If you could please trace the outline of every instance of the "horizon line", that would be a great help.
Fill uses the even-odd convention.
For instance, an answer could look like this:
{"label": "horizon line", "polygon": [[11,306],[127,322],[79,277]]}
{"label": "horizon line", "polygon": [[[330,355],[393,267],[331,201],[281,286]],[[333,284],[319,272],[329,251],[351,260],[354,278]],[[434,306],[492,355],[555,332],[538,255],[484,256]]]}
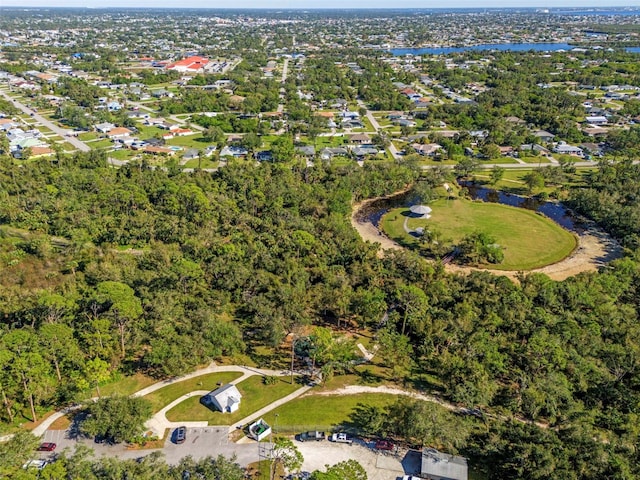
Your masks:
{"label": "horizon line", "polygon": [[516,9],[542,9],[550,11],[560,9],[568,9],[575,10],[579,9],[604,10],[631,8],[636,8],[640,10],[640,4],[630,5],[616,5],[603,7],[586,5],[582,6],[569,5],[549,6],[501,6],[479,7],[366,7],[362,6],[346,7],[243,7],[222,7],[188,6],[103,6],[98,7],[88,6],[63,6],[37,5],[27,6],[15,4],[16,5],[0,5],[0,9],[11,8],[18,8],[22,10],[35,9],[76,9],[99,10],[134,9],[157,10],[181,10],[185,9],[202,10],[230,10],[234,11],[243,10],[265,10],[288,11],[295,10],[300,11],[353,10],[444,10],[448,11],[453,10],[493,10]]}

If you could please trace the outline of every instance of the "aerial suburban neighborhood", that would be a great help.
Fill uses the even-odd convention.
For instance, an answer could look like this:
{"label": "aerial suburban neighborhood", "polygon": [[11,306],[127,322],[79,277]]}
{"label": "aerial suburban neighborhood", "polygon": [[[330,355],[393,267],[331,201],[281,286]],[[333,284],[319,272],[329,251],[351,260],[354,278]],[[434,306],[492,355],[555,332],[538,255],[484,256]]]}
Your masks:
{"label": "aerial suburban neighborhood", "polygon": [[283,9],[185,8],[74,8],[59,6],[31,7],[0,5],[0,368],[0,479],[434,480],[545,479],[587,480],[639,478],[640,346],[640,8],[632,7],[405,8]]}

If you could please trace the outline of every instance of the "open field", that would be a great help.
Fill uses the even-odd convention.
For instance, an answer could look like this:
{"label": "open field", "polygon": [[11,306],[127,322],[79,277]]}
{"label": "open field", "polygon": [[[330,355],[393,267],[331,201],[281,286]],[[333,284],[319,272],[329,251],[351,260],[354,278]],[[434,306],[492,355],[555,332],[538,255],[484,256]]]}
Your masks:
{"label": "open field", "polygon": [[541,267],[558,262],[569,256],[578,244],[575,236],[549,219],[529,210],[491,203],[475,202],[460,199],[456,200],[440,199],[430,204],[433,211],[429,220],[407,217],[408,208],[393,209],[382,218],[383,230],[393,239],[405,245],[414,245],[419,241],[404,230],[405,223],[410,230],[420,227],[432,228],[440,233],[441,242],[456,244],[465,236],[478,231],[485,232],[494,237],[497,243],[504,248],[504,261],[500,264],[491,266],[491,268],[501,270],[528,270]]}
{"label": "open field", "polygon": [[348,426],[351,421],[351,416],[359,404],[382,407],[389,405],[397,399],[397,395],[387,394],[357,394],[353,395],[306,395],[292,401],[281,407],[270,412],[264,417],[266,422],[275,427],[278,432],[288,433],[317,428],[328,429],[339,426]]}

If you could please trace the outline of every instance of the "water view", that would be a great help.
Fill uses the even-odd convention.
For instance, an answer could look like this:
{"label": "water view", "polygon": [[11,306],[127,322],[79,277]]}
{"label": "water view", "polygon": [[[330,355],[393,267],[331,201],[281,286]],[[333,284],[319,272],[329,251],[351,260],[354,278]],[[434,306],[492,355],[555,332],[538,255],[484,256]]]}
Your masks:
{"label": "water view", "polygon": [[411,55],[438,55],[463,52],[472,50],[479,51],[487,50],[508,51],[551,51],[570,50],[576,47],[565,43],[507,43],[505,44],[485,44],[461,47],[447,47],[425,48],[405,48],[391,49],[390,52],[394,55],[398,56]]}

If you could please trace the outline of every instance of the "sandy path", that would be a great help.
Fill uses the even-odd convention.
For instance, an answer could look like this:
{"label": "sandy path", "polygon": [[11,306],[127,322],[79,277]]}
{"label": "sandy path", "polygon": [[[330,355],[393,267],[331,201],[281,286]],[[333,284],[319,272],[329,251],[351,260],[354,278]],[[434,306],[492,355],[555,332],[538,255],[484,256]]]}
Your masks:
{"label": "sandy path", "polygon": [[[583,272],[596,271],[609,262],[622,256],[623,251],[621,246],[604,232],[593,226],[578,236],[578,246],[571,255],[560,262],[524,272],[528,273],[532,272],[543,273],[553,280],[561,281]],[[465,267],[449,264],[444,267],[447,272],[454,273],[468,274],[473,271],[487,271],[497,275],[503,275],[517,282],[518,271],[508,271]]]}
{"label": "sandy path", "polygon": [[360,211],[371,203],[385,197],[380,197],[378,198],[370,199],[354,204],[351,217],[351,224],[358,232],[363,240],[373,243],[379,243],[381,247],[378,251],[378,256],[380,257],[384,256],[384,250],[401,250],[403,247],[383,234],[378,228],[369,221],[357,219]]}
{"label": "sandy path", "polygon": [[[605,232],[593,225],[578,236],[578,246],[571,255],[560,262],[524,272],[522,273],[536,272],[545,274],[553,280],[560,281],[583,272],[595,271],[609,262],[622,256],[623,250],[621,246]],[[404,248],[383,234],[378,228],[369,221],[359,219],[359,212],[371,203],[385,197],[380,197],[354,204],[350,222],[364,240],[374,243],[379,243],[381,247],[378,251],[378,256],[383,257],[385,250],[398,250]],[[515,281],[521,272],[517,271],[496,270],[447,264],[445,268],[447,272],[467,275],[473,271],[486,271],[499,276],[505,276]]]}

